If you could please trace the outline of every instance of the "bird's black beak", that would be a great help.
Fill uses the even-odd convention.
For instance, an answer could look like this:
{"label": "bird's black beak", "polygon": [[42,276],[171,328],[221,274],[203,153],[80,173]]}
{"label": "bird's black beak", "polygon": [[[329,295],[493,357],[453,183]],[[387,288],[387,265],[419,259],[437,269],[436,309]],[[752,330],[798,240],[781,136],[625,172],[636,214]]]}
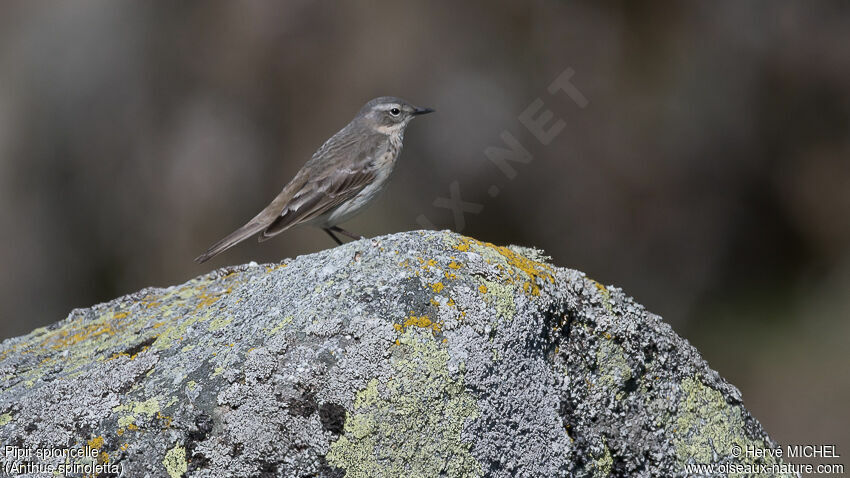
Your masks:
{"label": "bird's black beak", "polygon": [[416,108],[412,113],[412,115],[422,115],[434,112],[435,110],[431,108]]}

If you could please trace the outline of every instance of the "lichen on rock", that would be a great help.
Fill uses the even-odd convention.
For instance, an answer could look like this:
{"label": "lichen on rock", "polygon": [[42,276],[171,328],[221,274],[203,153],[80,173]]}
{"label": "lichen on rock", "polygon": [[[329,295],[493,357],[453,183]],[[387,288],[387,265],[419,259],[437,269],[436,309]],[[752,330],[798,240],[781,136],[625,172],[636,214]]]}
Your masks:
{"label": "lichen on rock", "polygon": [[268,265],[251,264],[218,270],[175,287],[145,290],[86,309],[72,311],[66,319],[0,344],[0,441],[22,447],[79,447],[93,444],[128,476],[325,476],[329,477],[450,476],[681,476],[687,463],[757,461],[731,455],[731,445],[775,445],[743,406],[739,392],[708,367],[693,347],[617,288],[602,286],[579,272],[552,265],[544,254],[534,249],[498,246],[449,232],[417,231],[355,241],[332,249]]}

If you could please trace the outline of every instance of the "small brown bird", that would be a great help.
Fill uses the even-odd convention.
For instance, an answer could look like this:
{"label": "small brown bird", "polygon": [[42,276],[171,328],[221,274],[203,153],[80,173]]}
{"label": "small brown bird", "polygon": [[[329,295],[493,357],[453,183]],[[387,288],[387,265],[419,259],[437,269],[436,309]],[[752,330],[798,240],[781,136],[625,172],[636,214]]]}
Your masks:
{"label": "small brown bird", "polygon": [[338,244],[342,243],[333,232],[355,238],[359,238],[337,226],[359,212],[382,190],[390,176],[402,147],[404,131],[413,117],[435,111],[430,108],[418,108],[397,97],[378,97],[366,103],[351,122],[324,143],[271,203],[249,222],[213,245],[194,261],[201,263],[223,252],[255,234],[261,233],[258,241],[262,242],[296,225],[309,224],[323,228]]}

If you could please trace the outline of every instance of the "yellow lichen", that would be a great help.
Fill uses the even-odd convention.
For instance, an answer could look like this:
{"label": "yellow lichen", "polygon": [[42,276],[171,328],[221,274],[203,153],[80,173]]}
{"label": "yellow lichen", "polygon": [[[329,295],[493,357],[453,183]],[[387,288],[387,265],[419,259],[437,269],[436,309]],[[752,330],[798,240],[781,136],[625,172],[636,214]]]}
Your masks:
{"label": "yellow lichen", "polygon": [[221,298],[217,296],[210,296],[204,292],[200,296],[199,301],[196,305],[196,310],[213,304]]}
{"label": "yellow lichen", "polygon": [[86,325],[82,325],[82,321],[77,321],[80,323],[80,327],[63,328],[50,335],[44,340],[43,344],[51,344],[52,349],[60,349],[75,345],[81,342],[99,337],[104,335],[113,336],[124,328],[123,319],[127,317],[127,314],[117,314],[110,319],[98,319]]}
{"label": "yellow lichen", "polygon": [[551,266],[528,258],[504,246],[497,246],[491,243],[484,242],[468,237],[463,237],[460,243],[452,247],[463,252],[471,250],[481,253],[486,258],[497,253],[509,268],[505,269],[501,264],[497,264],[497,268],[506,272],[508,276],[507,282],[512,282],[516,272],[522,272],[528,279],[522,285],[523,290],[527,295],[537,296],[540,292],[540,285],[547,282],[554,283],[554,271]]}
{"label": "yellow lichen", "polygon": [[148,350],[151,346],[144,346],[141,350],[136,353],[131,355],[125,352],[115,353],[105,360],[109,361],[114,360],[120,357],[128,357],[131,361],[135,359],[138,355]]}
{"label": "yellow lichen", "polygon": [[171,427],[172,420],[172,416],[167,415],[163,415],[162,413],[158,411],[156,416],[162,423],[162,429],[166,429]]}
{"label": "yellow lichen", "polygon": [[404,326],[406,327],[412,325],[414,325],[421,328],[425,328],[430,327],[432,323],[430,319],[426,316],[411,316],[405,321]]}
{"label": "yellow lichen", "polygon": [[104,438],[101,436],[97,436],[88,441],[88,447],[94,449],[99,449],[103,447],[104,442]]}
{"label": "yellow lichen", "polygon": [[[268,273],[284,268],[288,266],[288,264],[284,263],[276,265],[267,267],[266,268],[265,272]],[[226,278],[236,273],[231,273],[224,277]]]}
{"label": "yellow lichen", "polygon": [[408,327],[414,326],[425,329],[431,329],[433,333],[441,332],[443,326],[443,322],[437,322],[433,321],[426,315],[417,316],[412,314],[401,324],[397,323],[393,325],[394,329],[399,332],[404,333]]}

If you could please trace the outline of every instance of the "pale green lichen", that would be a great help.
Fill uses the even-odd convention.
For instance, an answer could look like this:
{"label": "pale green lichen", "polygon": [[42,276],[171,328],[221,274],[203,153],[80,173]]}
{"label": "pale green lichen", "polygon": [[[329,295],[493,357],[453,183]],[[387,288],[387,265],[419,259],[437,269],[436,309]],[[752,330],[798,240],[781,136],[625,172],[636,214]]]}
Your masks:
{"label": "pale green lichen", "polygon": [[293,316],[289,315],[283,319],[270,330],[267,331],[268,335],[274,335],[276,334],[293,321]]}
{"label": "pale green lichen", "polygon": [[[733,445],[746,449],[748,445],[757,449],[764,449],[767,445],[761,440],[747,440],[742,410],[737,406],[728,405],[721,392],[703,384],[698,377],[688,377],[681,383],[683,397],[679,404],[679,410],[673,421],[675,427],[673,431],[675,437],[673,442],[679,464],[692,463],[714,463],[718,457],[726,457],[739,461],[732,451]],[[767,456],[762,461],[769,465],[776,462],[773,457]]]}
{"label": "pale green lichen", "polygon": [[223,328],[228,325],[233,321],[233,317],[227,318],[222,317],[218,317],[209,322],[208,327],[208,331],[215,331]]}
{"label": "pale green lichen", "polygon": [[144,415],[149,417],[161,411],[158,397],[153,397],[143,402],[132,402],[128,404],[121,405],[114,407],[112,411],[116,413],[124,413],[129,412],[129,414],[120,417],[117,423],[119,427],[126,427],[131,424],[135,423],[135,420],[138,415]]}
{"label": "pale green lichen", "polygon": [[491,303],[495,306],[497,315],[503,319],[508,321],[512,319],[516,313],[516,307],[513,294],[514,290],[511,286],[492,281],[484,280],[483,282],[486,287],[486,292],[482,294],[485,301]]}
{"label": "pale green lichen", "polygon": [[195,296],[195,291],[193,288],[187,287],[182,287],[177,291],[175,295],[180,298],[186,300],[184,299],[189,299]]}
{"label": "pale green lichen", "polygon": [[610,475],[613,468],[613,458],[610,449],[604,444],[604,452],[602,456],[593,459],[592,464],[593,468],[592,475],[595,478],[604,478]]}
{"label": "pale green lichen", "polygon": [[356,395],[354,410],[347,414],[343,435],[331,445],[327,458],[329,464],[344,469],[347,477],[360,478],[405,476],[415,478],[438,476],[466,477],[481,476],[481,466],[470,453],[470,444],[461,441],[461,433],[465,422],[479,416],[475,400],[464,388],[463,377],[453,378],[447,368],[448,352],[432,339],[431,334],[409,329],[399,340],[392,363],[394,374],[384,385],[374,379]]}
{"label": "pale green lichen", "polygon": [[171,347],[171,346],[175,340],[182,340],[182,338],[190,326],[199,321],[206,321],[209,317],[211,313],[207,311],[201,316],[192,316],[179,321],[169,326],[160,334],[152,345],[153,350],[163,350]]}
{"label": "pale green lichen", "polygon": [[628,364],[624,350],[618,345],[611,340],[605,339],[599,340],[599,346],[596,353],[596,360],[598,365],[599,377],[597,384],[606,389],[618,389],[628,380],[632,377],[632,371]]}
{"label": "pale green lichen", "polygon": [[188,465],[186,459],[186,451],[184,447],[178,445],[167,451],[162,463],[166,471],[171,478],[179,478],[185,474],[188,468]]}
{"label": "pale green lichen", "polygon": [[127,415],[121,417],[117,420],[117,424],[119,428],[125,428],[135,423],[135,415]]}
{"label": "pale green lichen", "polygon": [[135,414],[142,414],[150,416],[161,410],[160,409],[158,397],[153,397],[149,399],[141,402],[132,402],[128,404],[120,405],[113,408],[113,412],[122,412],[129,411]]}
{"label": "pale green lichen", "polygon": [[378,379],[373,379],[367,384],[366,388],[356,394],[354,405],[355,409],[372,406],[376,403],[379,397],[378,386]]}
{"label": "pale green lichen", "polygon": [[9,413],[5,413],[1,415],[0,416],[0,427],[4,426],[9,423],[12,419],[12,415]]}

